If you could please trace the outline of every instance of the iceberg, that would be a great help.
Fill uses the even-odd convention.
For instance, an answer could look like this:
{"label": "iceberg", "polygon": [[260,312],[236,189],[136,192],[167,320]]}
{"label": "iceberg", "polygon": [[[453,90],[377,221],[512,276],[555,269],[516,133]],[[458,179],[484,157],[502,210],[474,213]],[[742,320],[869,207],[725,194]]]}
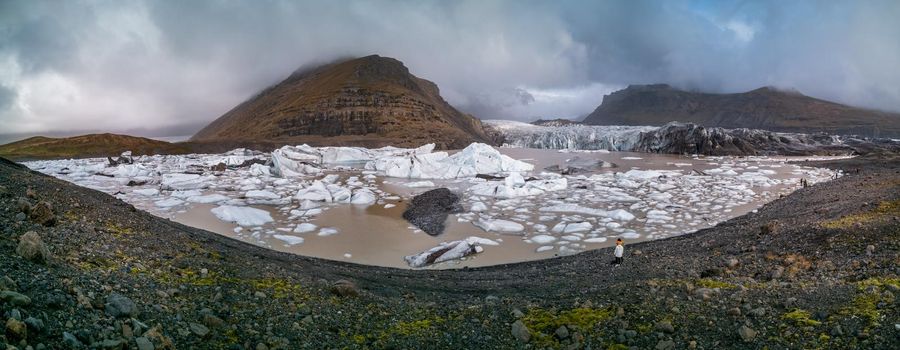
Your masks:
{"label": "iceberg", "polygon": [[267,211],[250,207],[242,207],[225,205],[210,209],[212,213],[221,220],[224,221],[235,223],[241,226],[259,226],[274,221],[270,214]]}
{"label": "iceberg", "polygon": [[469,177],[473,177],[478,174],[486,174],[530,171],[534,168],[532,164],[517,160],[502,154],[491,146],[480,143],[473,143],[456,154],[450,155],[446,152],[424,153],[416,153],[399,157],[395,156],[376,159],[366,164],[366,169],[374,170],[389,177],[424,179],[451,179]]}
{"label": "iceberg", "polygon": [[477,227],[489,232],[494,231],[504,233],[513,233],[520,232],[524,230],[524,226],[521,224],[512,221],[500,219],[480,219],[472,223]]}
{"label": "iceberg", "polygon": [[440,243],[439,245],[421,253],[404,257],[404,259],[410,267],[418,268],[441,262],[460,259],[473,254],[479,253],[483,251],[482,245],[497,245],[498,243],[491,240],[473,236],[462,240]]}

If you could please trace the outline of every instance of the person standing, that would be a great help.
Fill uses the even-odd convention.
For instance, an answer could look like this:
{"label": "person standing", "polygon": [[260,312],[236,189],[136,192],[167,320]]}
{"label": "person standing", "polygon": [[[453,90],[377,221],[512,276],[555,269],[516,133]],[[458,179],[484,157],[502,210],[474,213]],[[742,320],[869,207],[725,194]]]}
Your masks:
{"label": "person standing", "polygon": [[614,251],[615,261],[615,265],[617,266],[621,264],[623,260],[624,250],[624,244],[622,239],[618,238],[616,241],[616,246]]}

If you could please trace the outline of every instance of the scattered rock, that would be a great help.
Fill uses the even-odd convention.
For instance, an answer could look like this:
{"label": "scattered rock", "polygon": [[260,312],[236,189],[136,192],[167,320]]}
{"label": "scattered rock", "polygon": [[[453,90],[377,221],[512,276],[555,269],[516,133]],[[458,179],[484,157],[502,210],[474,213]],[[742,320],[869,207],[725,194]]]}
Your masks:
{"label": "scattered rock", "polygon": [[138,350],[153,350],[155,349],[153,344],[148,338],[144,337],[139,337],[134,339],[137,345]]}
{"label": "scattered rock", "polygon": [[754,316],[755,317],[762,317],[766,314],[766,310],[764,307],[761,307],[753,309],[750,311],[750,315]]}
{"label": "scattered rock", "polygon": [[568,329],[564,326],[559,326],[554,333],[557,338],[560,339],[566,339],[570,336]]}
{"label": "scattered rock", "polygon": [[874,245],[868,245],[866,248],[866,253],[869,257],[870,256],[874,255],[876,249]]}
{"label": "scattered rock", "polygon": [[105,310],[107,314],[116,318],[123,317],[135,316],[137,308],[134,302],[129,298],[117,293],[112,293],[106,298]]}
{"label": "scattered rock", "polygon": [[776,233],[778,226],[778,221],[771,221],[760,227],[760,233],[763,235],[768,235]]}
{"label": "scattered rock", "polygon": [[757,332],[751,328],[745,325],[743,325],[739,328],[738,332],[741,338],[744,342],[749,342],[755,339]]}
{"label": "scattered rock", "polygon": [[673,325],[668,321],[661,321],[656,323],[655,328],[658,331],[666,333],[674,333],[675,330]]}
{"label": "scattered rock", "polygon": [[673,340],[660,340],[655,347],[656,350],[670,350],[675,349],[676,346]]}
{"label": "scattered rock", "polygon": [[82,347],[84,345],[77,338],[76,336],[71,333],[67,332],[63,332],[62,339],[63,337],[63,344],[65,344],[68,348],[73,349],[77,349]]}
{"label": "scattered rock", "polygon": [[44,328],[44,324],[42,320],[34,317],[27,317],[24,322],[28,327],[28,328],[32,330],[36,333],[40,333]]}
{"label": "scattered rock", "polygon": [[4,291],[7,290],[9,291],[13,291],[17,290],[17,286],[16,282],[7,276],[3,275],[5,276],[0,277],[0,291]]}
{"label": "scattered rock", "polygon": [[444,230],[446,220],[449,214],[463,211],[459,197],[446,188],[438,188],[413,197],[403,214],[403,218],[432,236],[441,234]]}
{"label": "scattered rock", "polygon": [[332,284],[330,289],[333,294],[343,297],[356,297],[359,293],[354,283],[350,281],[346,280],[339,280]]}
{"label": "scattered rock", "polygon": [[0,292],[0,301],[6,302],[13,306],[25,306],[31,304],[31,299],[24,295],[13,291],[8,290]]}
{"label": "scattered rock", "polygon": [[211,169],[212,171],[221,172],[225,171],[227,168],[226,164],[222,162],[219,163],[211,167]]}
{"label": "scattered rock", "polygon": [[50,255],[49,251],[38,234],[33,231],[29,231],[20,237],[16,252],[21,256],[30,261],[38,263],[44,263],[49,259]]}
{"label": "scattered rock", "polygon": [[210,333],[210,330],[205,326],[201,324],[192,322],[190,324],[189,322],[189,327],[192,333],[202,338],[206,338]]}
{"label": "scattered rock", "polygon": [[27,330],[26,324],[14,318],[9,318],[6,323],[6,335],[10,338],[16,340],[21,340],[26,339],[28,335]]}
{"label": "scattered rock", "polygon": [[27,188],[26,191],[26,197],[33,199],[37,199],[37,195],[35,191],[31,188]]}
{"label": "scattered rock", "polygon": [[31,220],[35,223],[45,226],[53,226],[56,221],[55,215],[51,205],[47,201],[42,201],[37,203],[31,211],[30,216]]}
{"label": "scattered rock", "polygon": [[28,214],[30,213],[32,206],[30,202],[25,198],[19,197],[16,201],[16,208],[21,212]]}
{"label": "scattered rock", "polygon": [[258,291],[254,293],[254,297],[261,299],[262,299],[266,298],[266,294],[260,291]]}
{"label": "scattered rock", "polygon": [[27,215],[23,212],[19,212],[14,216],[14,220],[17,222],[21,222],[27,219]]}
{"label": "scattered rock", "polygon": [[728,268],[732,268],[736,267],[739,263],[738,259],[734,258],[731,258],[726,261],[726,265]]}
{"label": "scattered rock", "polygon": [[485,297],[485,303],[488,304],[495,304],[499,302],[500,301],[499,297],[498,297],[494,295],[487,295],[489,296]]}
{"label": "scattered rock", "polygon": [[740,308],[735,307],[728,310],[728,314],[732,316],[741,316],[741,312]]}
{"label": "scattered rock", "polygon": [[512,314],[514,318],[519,319],[524,317],[525,315],[520,309],[516,308],[512,310]]}
{"label": "scattered rock", "polygon": [[517,320],[512,324],[511,329],[512,335],[519,341],[525,343],[529,342],[531,335],[530,331],[524,324],[521,320]]}

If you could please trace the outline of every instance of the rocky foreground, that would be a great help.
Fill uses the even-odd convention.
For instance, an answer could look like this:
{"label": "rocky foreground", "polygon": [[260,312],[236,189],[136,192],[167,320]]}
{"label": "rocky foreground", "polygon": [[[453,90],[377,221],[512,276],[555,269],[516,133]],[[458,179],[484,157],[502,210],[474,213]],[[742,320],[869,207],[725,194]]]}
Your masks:
{"label": "rocky foreground", "polygon": [[476,269],[446,270],[399,270],[320,260],[271,251],[152,216],[106,194],[73,185],[0,160],[0,309],[3,332],[0,348],[125,348],[134,349],[201,348],[265,349],[290,348],[574,348],[608,349],[835,348],[890,349],[900,342],[900,310],[896,298],[900,288],[900,157],[882,156],[815,164],[845,170],[846,177],[800,190],[753,213],[686,236],[626,246],[625,264],[611,267],[611,248],[561,258]]}

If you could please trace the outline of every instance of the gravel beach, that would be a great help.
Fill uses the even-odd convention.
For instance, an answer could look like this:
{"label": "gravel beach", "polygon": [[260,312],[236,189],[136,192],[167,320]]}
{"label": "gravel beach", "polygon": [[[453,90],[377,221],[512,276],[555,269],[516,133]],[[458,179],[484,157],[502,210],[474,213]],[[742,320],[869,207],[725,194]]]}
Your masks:
{"label": "gravel beach", "polygon": [[612,247],[570,256],[515,264],[453,270],[408,270],[376,267],[310,258],[269,250],[150,215],[111,196],[28,170],[23,166],[0,158],[0,313],[3,325],[0,348],[33,349],[95,348],[112,349],[339,349],[343,348],[446,349],[526,348],[605,349],[758,349],[809,348],[834,349],[896,349],[900,341],[900,308],[895,297],[900,289],[900,158],[893,153],[809,164],[843,170],[845,177],[805,188],[763,206],[758,211],[685,236],[626,245],[624,265],[612,266]]}

